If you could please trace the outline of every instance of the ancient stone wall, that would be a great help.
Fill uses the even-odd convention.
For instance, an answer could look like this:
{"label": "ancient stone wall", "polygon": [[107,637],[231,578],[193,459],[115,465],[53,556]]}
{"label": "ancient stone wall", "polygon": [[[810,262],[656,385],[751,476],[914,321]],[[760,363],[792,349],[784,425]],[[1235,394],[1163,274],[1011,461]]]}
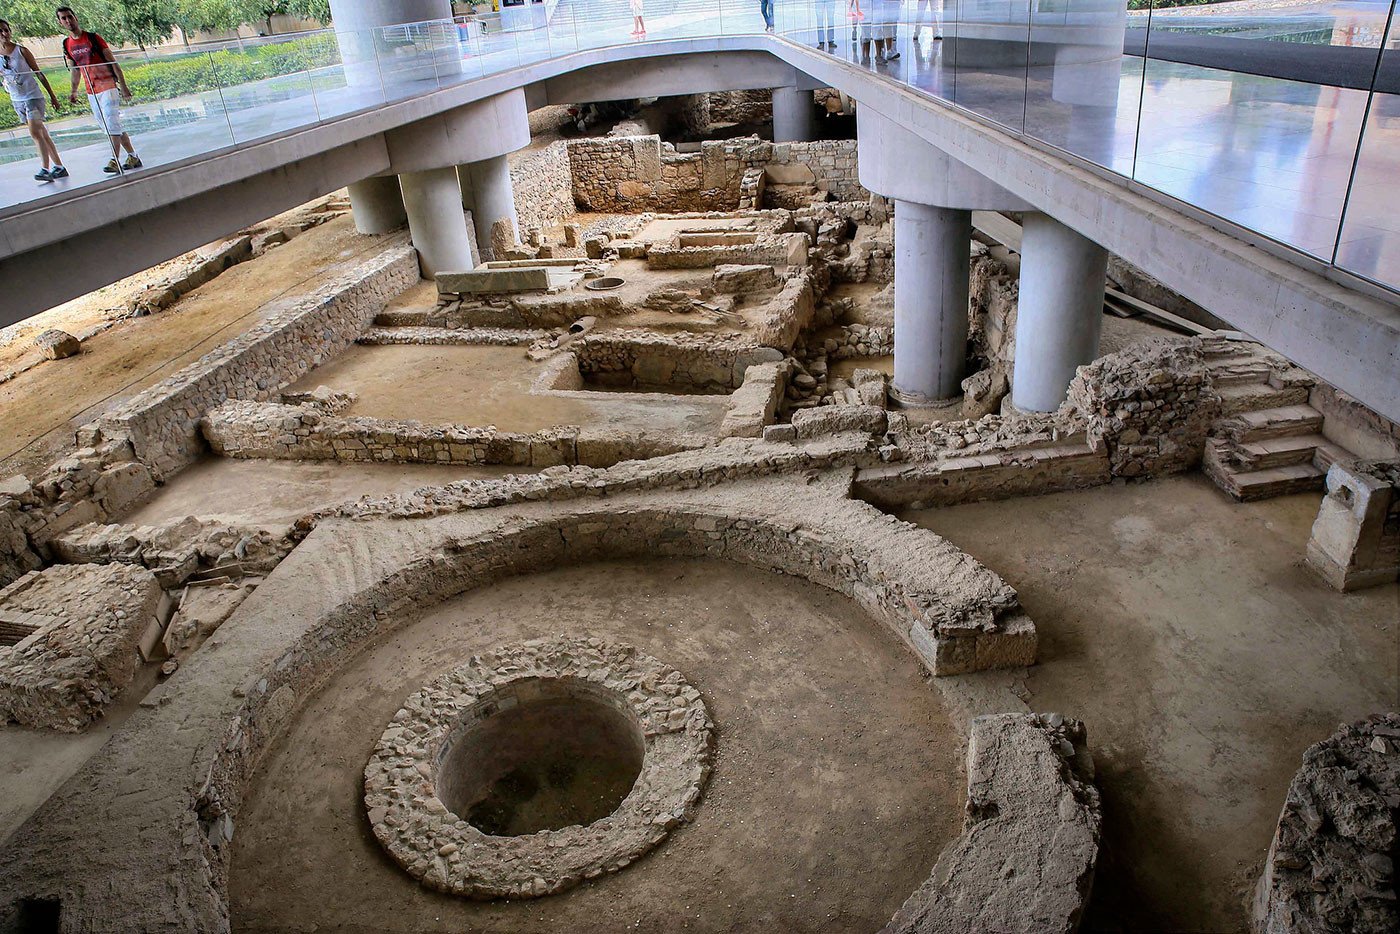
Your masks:
{"label": "ancient stone wall", "polygon": [[59,565],[44,571],[32,572],[0,591],[0,613],[11,619],[20,616],[36,630],[13,647],[0,647],[0,723],[10,720],[29,726],[76,733],[98,716],[131,683],[139,663],[138,642],[155,617],[163,592],[151,573],[141,568],[124,565]]}
{"label": "ancient stone wall", "polygon": [[601,332],[593,332],[573,342],[572,349],[577,356],[579,371],[587,382],[644,389],[655,388],[724,393],[740,386],[748,366],[783,359],[781,352],[736,336],[681,332],[665,334],[637,328],[619,328]]}
{"label": "ancient stone wall", "polygon": [[708,438],[671,432],[626,431],[605,426],[562,426],[529,433],[503,432],[491,427],[428,425],[416,421],[329,415],[315,407],[231,400],[210,412],[200,424],[212,450],[225,457],[362,462],[427,463],[539,467],[580,464],[602,468],[630,458],[659,456],[706,445]]}
{"label": "ancient stone wall", "polygon": [[522,231],[530,227],[553,228],[576,212],[574,200],[568,144],[559,140],[539,150],[526,150],[512,155],[510,169],[519,224]]}
{"label": "ancient stone wall", "polygon": [[709,95],[709,118],[711,123],[753,124],[772,121],[772,92],[766,89],[712,92]]}
{"label": "ancient stone wall", "polygon": [[770,183],[781,184],[809,183],[828,193],[831,200],[860,202],[869,200],[871,193],[859,183],[857,145],[855,140],[824,140],[773,144],[771,157],[765,166]]}
{"label": "ancient stone wall", "polygon": [[197,426],[202,414],[230,398],[264,399],[344,349],[359,336],[388,301],[418,280],[418,259],[411,247],[399,244],[353,266],[307,296],[279,300],[265,310],[262,322],[166,379],[133,397],[78,432],[79,444],[92,445],[105,440],[128,440],[136,457],[160,481],[195,460],[205,448]]}
{"label": "ancient stone wall", "polygon": [[1200,465],[1210,425],[1220,414],[1220,398],[1213,388],[1198,340],[1172,339],[1141,344],[1105,356],[1080,369],[1069,387],[1068,403],[1086,415],[1090,444],[1106,443],[1114,477],[1144,478],[1185,471]]}

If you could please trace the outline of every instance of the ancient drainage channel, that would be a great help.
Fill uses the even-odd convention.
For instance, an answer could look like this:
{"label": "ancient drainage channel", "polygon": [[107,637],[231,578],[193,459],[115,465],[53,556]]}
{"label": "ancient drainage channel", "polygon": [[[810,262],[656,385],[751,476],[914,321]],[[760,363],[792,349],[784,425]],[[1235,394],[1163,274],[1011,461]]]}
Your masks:
{"label": "ancient drainage channel", "polygon": [[590,639],[533,641],[499,647],[442,676],[408,698],[380,738],[365,770],[365,806],[376,838],[403,869],[430,888],[472,898],[535,897],[561,892],[583,880],[620,870],[663,841],[673,827],[692,818],[710,772],[714,729],[701,695],[673,669],[629,646]]}

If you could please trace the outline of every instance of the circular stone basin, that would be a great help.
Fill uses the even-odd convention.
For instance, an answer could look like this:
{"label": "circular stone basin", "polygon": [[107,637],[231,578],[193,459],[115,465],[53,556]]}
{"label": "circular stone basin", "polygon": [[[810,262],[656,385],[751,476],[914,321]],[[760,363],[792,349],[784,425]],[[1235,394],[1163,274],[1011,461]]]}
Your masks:
{"label": "circular stone basin", "polygon": [[621,287],[625,282],[624,278],[609,276],[605,276],[590,280],[584,283],[585,288],[596,291],[611,290]]}
{"label": "circular stone basin", "polygon": [[663,840],[672,828],[692,817],[710,770],[713,726],[700,694],[673,669],[631,647],[590,640],[538,640],[505,646],[474,658],[408,698],[381,737],[365,770],[365,804],[374,835],[400,866],[428,887],[475,898],[535,897],[565,890],[581,880],[621,869]]}
{"label": "circular stone basin", "polygon": [[437,772],[436,794],[447,808],[487,835],[515,836],[591,823],[612,813],[630,792],[642,767],[646,742],[639,723],[623,699],[586,681],[570,678],[550,678],[516,682],[495,695],[500,702],[506,694],[517,703],[478,719],[469,719],[443,749]]}

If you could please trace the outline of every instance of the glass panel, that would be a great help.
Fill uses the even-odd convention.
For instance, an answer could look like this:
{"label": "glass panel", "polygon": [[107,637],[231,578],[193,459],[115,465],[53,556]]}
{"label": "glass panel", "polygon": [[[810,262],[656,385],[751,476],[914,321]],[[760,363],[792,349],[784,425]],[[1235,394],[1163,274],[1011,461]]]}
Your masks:
{"label": "glass panel", "polygon": [[1391,32],[1383,53],[1355,168],[1355,173],[1336,252],[1336,262],[1339,266],[1394,288],[1400,288],[1400,188],[1396,185],[1400,176],[1400,25],[1392,20]]}
{"label": "glass panel", "polygon": [[1377,15],[1383,23],[1388,8],[1372,0],[1301,2],[1295,7],[1241,10],[1241,4],[1169,7],[1168,0],[1157,0],[1151,16],[1134,178],[1147,185],[1314,255],[1331,258],[1367,98],[1378,55]]}
{"label": "glass panel", "polygon": [[953,101],[961,106],[1019,132],[1024,128],[1029,48],[1030,0],[957,0],[956,34],[945,39],[944,57],[954,70]]}
{"label": "glass panel", "polygon": [[1128,12],[1124,0],[1042,0],[1032,11],[1025,125],[1025,133],[1096,163],[1126,173],[1131,171],[1143,71],[1142,57],[1124,55]]}

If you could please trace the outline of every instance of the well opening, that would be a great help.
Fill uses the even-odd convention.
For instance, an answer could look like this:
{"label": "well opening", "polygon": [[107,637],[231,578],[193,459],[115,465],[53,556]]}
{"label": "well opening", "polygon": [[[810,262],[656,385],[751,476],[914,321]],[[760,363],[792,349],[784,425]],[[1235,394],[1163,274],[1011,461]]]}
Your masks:
{"label": "well opening", "polygon": [[642,768],[646,748],[645,735],[623,696],[577,678],[524,679],[501,688],[466,712],[461,725],[444,746],[437,765],[436,795],[455,814],[489,836],[518,836],[596,822],[614,812],[630,792]]}

